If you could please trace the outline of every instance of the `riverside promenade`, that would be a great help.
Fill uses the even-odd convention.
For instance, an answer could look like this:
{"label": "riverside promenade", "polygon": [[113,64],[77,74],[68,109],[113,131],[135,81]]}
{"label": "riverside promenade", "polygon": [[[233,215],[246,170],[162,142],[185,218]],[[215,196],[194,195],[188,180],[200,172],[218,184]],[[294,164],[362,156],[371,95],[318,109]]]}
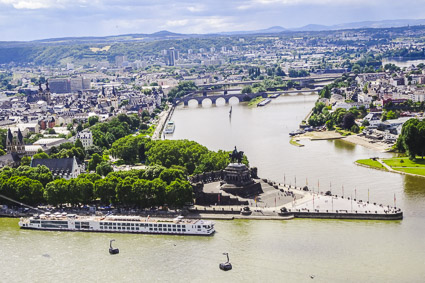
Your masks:
{"label": "riverside promenade", "polygon": [[[400,220],[404,217],[401,209],[387,205],[365,201],[348,197],[332,195],[325,192],[315,192],[288,185],[279,184],[275,187],[271,186],[264,190],[264,193],[250,199],[242,199],[250,204],[244,206],[226,205],[200,206],[196,205],[189,209],[189,217],[196,217],[206,219],[229,220],[235,219],[270,220],[288,220],[294,218],[346,219],[365,220]],[[241,213],[244,209],[249,211]],[[213,184],[209,184],[210,190]]]}

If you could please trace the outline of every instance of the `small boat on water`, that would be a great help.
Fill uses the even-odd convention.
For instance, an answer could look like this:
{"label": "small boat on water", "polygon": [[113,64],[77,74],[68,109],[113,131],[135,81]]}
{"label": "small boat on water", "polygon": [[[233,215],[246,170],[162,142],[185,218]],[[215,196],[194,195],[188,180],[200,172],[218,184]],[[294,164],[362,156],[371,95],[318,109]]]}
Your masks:
{"label": "small boat on water", "polygon": [[306,133],[305,132],[304,130],[299,129],[294,131],[289,133],[290,136],[294,136],[302,134]]}
{"label": "small boat on water", "polygon": [[266,99],[258,103],[257,106],[258,107],[264,106],[271,102],[271,99],[270,98],[266,98]]}
{"label": "small boat on water", "polygon": [[116,240],[110,240],[110,245],[109,252],[111,255],[116,254],[120,253],[119,252],[119,249],[117,248],[113,248],[112,246],[112,242]]}
{"label": "small boat on water", "polygon": [[164,132],[164,134],[173,134],[175,129],[175,125],[173,121],[169,121],[165,127]]}
{"label": "small boat on water", "polygon": [[280,93],[276,93],[276,94],[271,95],[270,98],[276,98],[280,96],[281,94]]}
{"label": "small boat on water", "polygon": [[227,256],[227,262],[223,263],[221,263],[219,264],[219,268],[224,271],[228,271],[232,269],[232,265],[229,261],[229,257],[228,253],[224,253],[222,254]]}

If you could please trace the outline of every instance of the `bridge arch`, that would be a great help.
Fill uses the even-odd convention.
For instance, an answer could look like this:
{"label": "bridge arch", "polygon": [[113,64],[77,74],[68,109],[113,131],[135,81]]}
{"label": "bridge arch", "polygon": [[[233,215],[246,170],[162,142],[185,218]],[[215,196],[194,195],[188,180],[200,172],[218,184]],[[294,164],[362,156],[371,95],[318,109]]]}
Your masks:
{"label": "bridge arch", "polygon": [[242,100],[239,96],[235,95],[232,95],[225,98],[226,99],[226,103],[229,104],[237,104],[241,102]]}
{"label": "bridge arch", "polygon": [[228,102],[225,97],[218,97],[217,99],[216,97],[215,104],[218,105],[227,104]]}
{"label": "bridge arch", "polygon": [[207,106],[215,105],[216,100],[208,97],[204,97],[204,98],[198,100],[198,104],[204,106],[202,107]]}
{"label": "bridge arch", "polygon": [[191,98],[184,100],[184,106],[189,106],[189,103],[192,103],[193,105],[194,100],[198,105],[200,104],[199,99],[194,98]]}

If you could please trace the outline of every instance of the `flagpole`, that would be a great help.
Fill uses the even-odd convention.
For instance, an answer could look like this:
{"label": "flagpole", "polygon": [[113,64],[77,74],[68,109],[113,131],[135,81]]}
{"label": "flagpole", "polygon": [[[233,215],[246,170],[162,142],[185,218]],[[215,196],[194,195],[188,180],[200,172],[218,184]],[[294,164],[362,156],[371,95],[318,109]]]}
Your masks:
{"label": "flagpole", "polygon": [[394,192],[394,207],[396,207],[396,196]]}
{"label": "flagpole", "polygon": [[369,201],[369,187],[368,189],[368,203]]}

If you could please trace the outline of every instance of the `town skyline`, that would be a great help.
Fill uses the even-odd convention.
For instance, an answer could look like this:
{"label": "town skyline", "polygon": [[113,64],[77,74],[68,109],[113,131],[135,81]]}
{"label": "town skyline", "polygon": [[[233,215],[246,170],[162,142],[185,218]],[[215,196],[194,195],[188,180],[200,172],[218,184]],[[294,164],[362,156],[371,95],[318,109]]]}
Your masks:
{"label": "town skyline", "polygon": [[[224,2],[220,1],[204,1],[200,3],[194,1],[162,2],[142,1],[135,3],[131,1],[65,1],[43,0],[0,0],[0,23],[3,28],[0,32],[0,38],[4,41],[27,41],[41,39],[63,37],[98,36],[104,36],[135,33],[153,33],[163,30],[179,33],[203,34],[238,31],[246,31],[266,29],[275,26],[279,26],[289,29],[299,28],[308,25],[323,25],[328,26],[367,21],[378,21],[400,19],[425,19],[425,12],[416,8],[425,3],[424,0],[410,0],[399,3],[395,1],[375,1],[281,0],[261,0]],[[28,21],[32,24],[21,24]]]}

